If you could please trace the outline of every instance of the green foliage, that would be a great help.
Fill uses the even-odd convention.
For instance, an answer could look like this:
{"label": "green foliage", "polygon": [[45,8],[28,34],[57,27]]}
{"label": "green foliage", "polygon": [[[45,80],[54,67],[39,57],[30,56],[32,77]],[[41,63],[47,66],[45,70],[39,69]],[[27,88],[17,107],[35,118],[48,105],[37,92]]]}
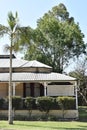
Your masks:
{"label": "green foliage", "polygon": [[15,15],[14,17],[12,12],[9,12],[8,15],[8,19],[7,20],[10,27],[13,32],[14,28],[16,25],[18,21],[18,15],[16,11]]}
{"label": "green foliage", "polygon": [[86,47],[83,40],[84,36],[80,29],[79,24],[77,23],[75,23],[74,18],[69,16],[69,11],[68,13],[67,9],[64,4],[63,5],[62,3],[57,6],[53,7],[48,13],[44,14],[44,16],[37,21],[37,27],[34,31],[32,39],[32,45],[27,48],[27,52],[25,54],[25,59],[29,60],[36,59],[42,62],[44,61],[44,63],[49,65],[53,67],[53,71],[60,72],[62,72],[64,68],[63,67],[67,65],[70,59],[76,56],[77,57],[79,57],[80,54],[85,53],[85,49]]}
{"label": "green foliage", "polygon": [[48,115],[50,110],[52,109],[53,99],[52,97],[46,97],[42,96],[44,97],[39,97],[36,99],[36,103],[40,111],[42,111],[46,112],[46,115]]}
{"label": "green foliage", "polygon": [[16,96],[12,97],[12,106],[16,111],[16,109],[20,109],[21,107],[21,105],[22,101],[21,103],[22,100],[20,96]]}
{"label": "green foliage", "polygon": [[52,108],[50,109],[55,110],[59,110],[60,108],[58,103],[55,96],[54,98],[53,96],[52,104]]}
{"label": "green foliage", "polygon": [[57,99],[56,99],[62,111],[62,116],[64,120],[64,117],[66,113],[65,109],[66,110],[75,109],[75,98],[71,97],[57,97]]}
{"label": "green foliage", "polygon": [[35,101],[33,97],[26,97],[25,101],[25,105],[29,111],[29,118],[31,118],[32,108],[33,110],[34,101]]}
{"label": "green foliage", "polygon": [[53,13],[54,16],[58,16],[56,18],[59,20],[64,21],[65,19],[65,21],[69,19],[69,11],[68,13],[67,9],[63,3],[60,3],[59,5],[52,8],[52,12],[50,13]]}
{"label": "green foliage", "polygon": [[4,105],[5,101],[5,99],[1,98],[0,99],[0,109],[2,109]]}
{"label": "green foliage", "polygon": [[28,110],[32,110],[34,102],[34,98],[32,97],[26,97],[25,102],[25,104]]}
{"label": "green foliage", "polygon": [[87,88],[87,76],[86,75],[87,71],[86,73],[87,69],[87,58],[85,55],[85,57],[81,59],[82,58],[79,59],[76,65],[75,70],[69,73],[69,75],[75,77],[78,81],[78,89],[77,87],[78,91],[78,97],[79,105],[82,106],[87,105],[87,90],[86,92]]}
{"label": "green foliage", "polygon": [[71,97],[57,97],[57,101],[61,109],[65,110],[74,109],[75,109],[75,98]]}

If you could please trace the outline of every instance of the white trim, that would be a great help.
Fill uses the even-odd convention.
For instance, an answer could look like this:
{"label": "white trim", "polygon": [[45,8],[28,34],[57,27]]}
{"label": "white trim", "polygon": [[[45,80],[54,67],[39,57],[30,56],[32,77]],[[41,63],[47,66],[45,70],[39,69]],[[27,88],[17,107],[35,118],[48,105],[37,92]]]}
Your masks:
{"label": "white trim", "polygon": [[76,108],[78,111],[78,100],[77,89],[77,80],[75,83],[75,89],[76,101]]}
{"label": "white trim", "polygon": [[47,96],[47,85],[45,81],[44,84],[44,96]]}
{"label": "white trim", "polygon": [[15,96],[15,90],[16,84],[17,83],[13,82],[13,96]]}

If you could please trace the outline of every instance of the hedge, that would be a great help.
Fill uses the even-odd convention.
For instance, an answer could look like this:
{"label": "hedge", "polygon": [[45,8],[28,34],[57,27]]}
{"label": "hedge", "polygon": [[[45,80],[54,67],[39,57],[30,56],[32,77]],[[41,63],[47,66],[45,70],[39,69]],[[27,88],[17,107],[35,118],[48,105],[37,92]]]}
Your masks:
{"label": "hedge", "polygon": [[[53,97],[43,97],[45,96],[41,97],[35,97],[37,98],[33,97],[27,97],[24,99],[23,99],[19,96],[14,96],[12,99],[12,104],[14,109],[15,107],[16,111],[18,109],[29,109],[27,110],[35,109],[39,109],[41,111],[48,112],[49,114],[49,110],[54,109],[54,110],[57,109],[57,110],[59,109],[63,109],[68,110],[77,108],[74,106],[76,106],[75,99],[74,97],[66,97],[68,96],[64,97],[55,97],[57,98]],[[4,99],[5,98],[0,98],[0,109],[8,109],[8,100]]]}

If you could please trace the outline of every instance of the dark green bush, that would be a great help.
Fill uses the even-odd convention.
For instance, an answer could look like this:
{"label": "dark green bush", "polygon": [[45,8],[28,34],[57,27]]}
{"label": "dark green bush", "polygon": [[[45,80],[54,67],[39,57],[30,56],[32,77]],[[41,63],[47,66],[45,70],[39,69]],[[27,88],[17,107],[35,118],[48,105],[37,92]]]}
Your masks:
{"label": "dark green bush", "polygon": [[20,96],[13,96],[12,99],[12,105],[13,109],[15,109],[16,110],[21,108],[22,100]]}
{"label": "dark green bush", "polygon": [[69,110],[72,109],[70,110],[75,109],[75,98],[73,97],[57,97],[57,101],[61,109]]}
{"label": "dark green bush", "polygon": [[25,105],[28,110],[31,110],[33,107],[34,102],[34,98],[32,97],[26,97],[25,100]]}
{"label": "dark green bush", "polygon": [[59,107],[59,103],[58,105],[56,98],[53,98],[52,109],[52,110],[56,110],[61,109]]}
{"label": "dark green bush", "polygon": [[75,109],[75,98],[71,97],[57,97],[57,99],[56,99],[58,104],[59,104],[60,107],[62,111],[62,118],[64,119],[66,112],[65,110],[69,110],[72,109],[70,110]]}
{"label": "dark green bush", "polygon": [[4,105],[5,101],[5,99],[1,98],[0,99],[0,109],[2,109]]}
{"label": "dark green bush", "polygon": [[32,109],[33,109],[34,99],[33,97],[26,97],[25,101],[25,105],[26,107],[29,111],[29,117],[31,117]]}
{"label": "dark green bush", "polygon": [[36,99],[36,103],[38,107],[39,110],[42,111],[46,112],[46,114],[47,116],[49,112],[52,108],[53,102],[53,98],[51,97],[46,97],[42,96],[44,97],[39,97]]}

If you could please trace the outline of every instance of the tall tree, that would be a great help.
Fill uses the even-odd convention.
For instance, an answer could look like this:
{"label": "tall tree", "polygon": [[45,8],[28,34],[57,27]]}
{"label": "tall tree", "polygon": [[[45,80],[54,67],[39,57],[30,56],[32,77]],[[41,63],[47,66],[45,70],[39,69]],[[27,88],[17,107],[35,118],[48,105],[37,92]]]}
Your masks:
{"label": "tall tree", "polygon": [[78,81],[78,93],[79,105],[87,105],[87,75],[86,77],[87,73],[87,57],[85,57],[82,59],[80,58],[77,63],[74,71],[70,72],[69,75],[75,77]]}
{"label": "tall tree", "polygon": [[17,11],[14,16],[12,12],[9,12],[8,15],[8,20],[7,18],[8,26],[5,26],[0,24],[0,36],[8,35],[10,40],[10,45],[7,46],[7,47],[10,51],[10,60],[9,75],[9,111],[8,116],[9,114],[8,121],[9,119],[9,124],[13,124],[13,120],[12,107],[12,52],[13,50],[16,51],[19,49],[20,45],[21,42],[22,44],[22,37],[24,32],[25,34],[25,31],[22,31],[26,28],[23,28],[18,25],[18,20],[19,22],[18,17]]}
{"label": "tall tree", "polygon": [[[34,29],[34,38],[31,50],[30,52],[30,49],[26,51],[25,58],[28,58],[29,56],[30,54],[31,59],[36,59],[40,61],[42,61],[47,64],[53,67],[53,71],[59,72],[63,72],[64,66],[65,64],[66,66],[69,60],[70,59],[76,56],[77,57],[79,57],[80,54],[85,53],[85,45],[83,40],[84,36],[80,29],[79,24],[75,22],[73,17],[69,17],[69,13],[66,8],[64,4],[59,4],[59,5],[52,8],[52,10],[45,14],[44,15],[44,16],[37,21],[37,27],[35,31]],[[35,54],[31,52],[34,51],[35,53]],[[38,45],[37,46],[37,47],[34,46]],[[27,56],[28,54],[28,57]]]}

